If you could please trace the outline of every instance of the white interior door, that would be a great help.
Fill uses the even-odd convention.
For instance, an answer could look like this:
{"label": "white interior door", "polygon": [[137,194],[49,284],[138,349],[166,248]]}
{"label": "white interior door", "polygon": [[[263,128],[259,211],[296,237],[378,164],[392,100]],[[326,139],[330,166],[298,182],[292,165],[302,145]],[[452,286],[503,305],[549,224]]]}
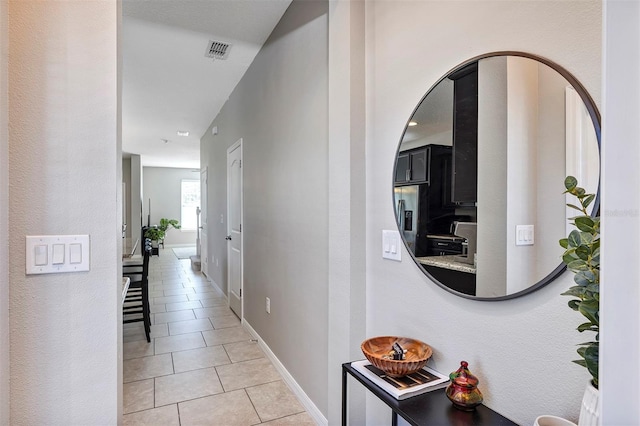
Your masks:
{"label": "white interior door", "polygon": [[206,168],[201,171],[201,187],[200,185],[201,195],[200,201],[201,206],[200,221],[201,219],[200,230],[200,250],[201,270],[204,275],[209,276],[208,253],[207,222],[208,218],[207,211],[207,202],[208,180],[207,181],[208,172]]}
{"label": "white interior door", "polygon": [[242,252],[242,181],[242,138],[227,150],[227,240],[228,254],[227,259],[229,307],[242,319],[242,293],[243,267],[242,263],[243,259]]}

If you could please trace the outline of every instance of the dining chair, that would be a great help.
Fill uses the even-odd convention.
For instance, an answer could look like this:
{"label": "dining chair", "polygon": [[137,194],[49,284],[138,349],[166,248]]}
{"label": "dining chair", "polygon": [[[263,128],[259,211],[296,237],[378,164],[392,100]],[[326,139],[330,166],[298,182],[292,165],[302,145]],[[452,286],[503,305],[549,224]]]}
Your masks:
{"label": "dining chair", "polygon": [[145,237],[143,247],[143,255],[141,263],[133,263],[128,261],[123,267],[123,276],[130,278],[130,282],[125,299],[123,309],[123,323],[143,322],[147,341],[150,342],[150,313],[148,283],[149,262],[152,250],[150,239]]}

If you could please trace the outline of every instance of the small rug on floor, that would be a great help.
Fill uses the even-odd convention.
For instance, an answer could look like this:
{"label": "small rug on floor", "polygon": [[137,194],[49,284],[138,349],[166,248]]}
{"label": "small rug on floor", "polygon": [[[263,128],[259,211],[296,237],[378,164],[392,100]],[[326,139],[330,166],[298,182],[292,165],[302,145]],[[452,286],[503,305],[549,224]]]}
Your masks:
{"label": "small rug on floor", "polygon": [[178,259],[190,259],[191,256],[195,256],[197,251],[195,246],[191,247],[187,247],[175,248],[172,249],[174,253]]}

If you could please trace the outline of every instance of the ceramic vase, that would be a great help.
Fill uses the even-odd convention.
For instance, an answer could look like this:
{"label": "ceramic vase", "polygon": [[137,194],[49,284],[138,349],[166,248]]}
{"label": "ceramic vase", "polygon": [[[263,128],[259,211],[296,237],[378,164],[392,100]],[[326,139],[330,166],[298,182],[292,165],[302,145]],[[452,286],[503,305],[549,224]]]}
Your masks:
{"label": "ceramic vase", "polygon": [[599,418],[599,390],[592,385],[591,380],[585,390],[583,397],[579,419],[578,426],[598,426]]}

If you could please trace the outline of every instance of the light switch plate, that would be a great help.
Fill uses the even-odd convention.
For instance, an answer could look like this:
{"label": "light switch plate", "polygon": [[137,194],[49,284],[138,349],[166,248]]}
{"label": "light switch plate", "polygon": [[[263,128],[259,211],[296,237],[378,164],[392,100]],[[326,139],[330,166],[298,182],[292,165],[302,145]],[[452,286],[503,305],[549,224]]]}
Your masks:
{"label": "light switch plate", "polygon": [[399,232],[395,230],[382,230],[382,257],[388,259],[399,261],[401,261],[401,251],[400,247],[402,240]]}
{"label": "light switch plate", "polygon": [[516,245],[520,246],[525,245],[534,245],[534,225],[516,225]]}
{"label": "light switch plate", "polygon": [[26,275],[89,271],[90,269],[90,240],[89,235],[43,235],[39,236],[26,236]]}

